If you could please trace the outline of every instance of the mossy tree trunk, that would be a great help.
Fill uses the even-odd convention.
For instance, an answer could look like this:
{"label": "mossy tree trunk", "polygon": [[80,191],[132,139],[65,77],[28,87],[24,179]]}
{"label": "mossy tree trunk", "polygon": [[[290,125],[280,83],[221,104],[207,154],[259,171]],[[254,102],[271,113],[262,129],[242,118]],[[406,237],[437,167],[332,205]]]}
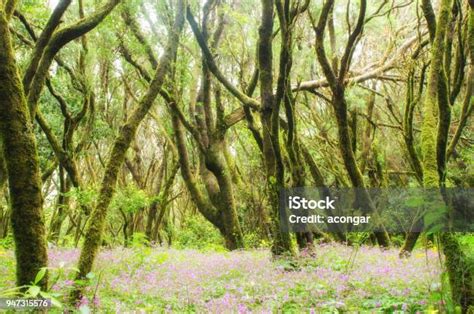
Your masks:
{"label": "mossy tree trunk", "polygon": [[[229,164],[225,157],[226,144],[225,139],[226,130],[234,124],[229,122],[229,116],[225,116],[220,97],[220,92],[217,87],[212,87],[211,76],[206,62],[203,56],[201,71],[201,86],[195,101],[200,104],[194,109],[194,104],[190,104],[194,113],[189,121],[185,117],[177,105],[177,101],[171,95],[162,93],[169,106],[175,138],[177,155],[179,160],[179,165],[185,184],[198,211],[219,230],[225,240],[225,244],[228,249],[238,249],[243,247],[243,237],[237,213],[234,194],[234,188]],[[131,15],[125,13],[122,16],[136,38],[146,49],[150,65],[156,63],[149,44],[140,30],[137,23]],[[183,124],[191,135],[199,150],[199,160],[198,171],[192,171],[189,161],[189,153],[186,144]],[[213,0],[208,0],[203,7],[203,40],[207,46],[209,39],[209,29],[211,9],[216,7],[217,2]],[[147,81],[149,76],[146,70],[133,60],[128,48],[122,43],[122,53],[127,61],[139,70]],[[222,15],[218,13],[217,28],[212,35],[212,48],[216,49],[225,24],[221,19]],[[211,94],[213,88],[215,92],[215,101],[212,103]],[[162,207],[160,216],[164,214],[165,207]],[[201,181],[206,189],[199,188]],[[151,214],[156,216],[156,207]],[[158,217],[160,222],[163,217]]]}
{"label": "mossy tree trunk", "polygon": [[[56,94],[50,82],[47,78],[47,73],[52,62],[55,58],[60,66],[64,66],[64,63],[59,59],[56,56],[60,49],[73,40],[82,36],[93,29],[105,19],[121,0],[111,0],[88,17],[85,18],[81,1],[80,6],[80,14],[81,20],[71,25],[58,29],[64,14],[72,2],[69,0],[60,0],[53,11],[39,37],[38,38],[26,19],[22,16],[22,22],[28,30],[35,44],[22,80],[22,85],[24,89],[30,111],[30,118],[37,121],[44,132],[54,152],[62,167],[66,170],[73,185],[79,189],[81,186],[79,172],[74,159],[71,147],[61,146],[48,123],[41,113],[36,107],[43,87],[46,82],[53,96],[57,99],[61,106],[62,111],[65,115],[68,130],[64,133],[65,141],[72,142],[73,133],[80,121],[84,116],[93,98],[89,94],[81,111],[77,115],[73,117],[68,113],[65,101],[60,95]],[[81,74],[84,74],[83,64],[80,65]],[[81,64],[84,58],[81,51]],[[83,45],[85,45],[85,37],[82,38]],[[85,212],[89,212],[85,205]],[[86,85],[81,81],[83,87]]]}
{"label": "mossy tree trunk", "polygon": [[[450,18],[451,0],[442,0],[440,4],[435,34],[433,39],[431,51],[431,66],[428,78],[428,84],[423,106],[423,121],[421,129],[423,177],[423,184],[425,188],[444,188],[446,177],[446,147],[448,130],[450,123],[450,111],[446,86],[446,77],[444,69],[445,40]],[[474,305],[474,291],[473,272],[455,234],[450,232],[440,233],[440,240],[445,258],[446,270],[449,276],[453,301],[461,306],[463,313],[468,312],[468,308]],[[470,19],[472,23],[473,8],[470,12]]]}
{"label": "mossy tree trunk", "polygon": [[[325,196],[332,198],[330,189],[328,185],[326,184],[325,179],[321,171],[316,163],[313,158],[307,147],[301,145],[301,152],[305,162],[307,165],[312,178],[319,190],[320,195]],[[339,241],[343,242],[347,242],[347,237],[337,225],[327,224],[328,228],[335,236]],[[333,214],[330,210],[327,210],[328,216]]]}
{"label": "mossy tree trunk", "polygon": [[[211,203],[216,209],[220,223],[216,226],[223,233],[227,249],[243,248],[243,237],[236,209],[231,167],[232,161],[226,158],[226,134],[230,126],[226,122],[225,109],[222,104],[220,86],[215,86],[212,81],[211,73],[204,54],[201,61],[201,86],[197,96],[194,111],[193,124],[185,123],[188,129],[194,127],[190,131],[195,141],[199,143],[199,174]],[[203,8],[203,17],[201,25],[203,40],[206,45],[210,44],[210,49],[216,50],[224,30],[225,23],[217,1],[213,0],[207,0]],[[212,24],[218,25],[212,34],[211,31]],[[217,18],[213,18],[212,9],[216,11]],[[183,118],[183,114],[178,116]]]}
{"label": "mossy tree trunk", "polygon": [[57,200],[55,211],[51,217],[51,221],[49,227],[49,240],[55,243],[57,243],[60,238],[61,231],[63,223],[67,215],[68,208],[69,204],[69,196],[65,195],[70,191],[70,180],[65,176],[63,167],[60,166],[58,176],[59,174],[59,194]]}
{"label": "mossy tree trunk", "polygon": [[[289,160],[287,166],[291,179],[288,187],[304,187],[306,183],[305,163],[301,154],[298,133],[295,105],[295,98],[291,90],[291,73],[293,62],[293,48],[294,44],[293,35],[293,31],[297,22],[297,17],[307,9],[307,4],[296,7],[290,7],[291,1],[276,1],[275,5],[280,27],[280,33],[281,41],[280,45],[279,66],[276,91],[274,98],[275,103],[275,107],[283,106],[287,121],[281,128],[285,130],[286,137],[284,143],[284,147]],[[313,250],[313,236],[312,232],[297,232],[296,237],[298,245],[302,249],[307,248]],[[274,117],[271,124],[276,123]]]}
{"label": "mossy tree trunk", "polygon": [[[466,52],[472,51],[468,40],[474,36],[468,34],[473,31],[469,23],[465,23],[463,5],[457,1],[452,1],[451,8],[451,15],[444,26],[446,34],[443,44],[443,69],[437,82],[436,101],[438,105],[436,112],[439,112],[438,128],[436,140],[436,162],[439,174],[439,182],[441,186],[445,186],[446,167],[447,161],[452,156],[456,157],[455,148],[471,114],[473,109],[472,103],[473,79],[473,69],[468,70],[465,94],[457,128],[448,146],[448,135],[451,118],[451,106],[455,105],[456,99],[464,85],[465,69],[467,62]],[[405,142],[410,163],[418,181],[423,187],[423,168],[419,157],[415,149],[413,133],[413,114],[414,108],[420,101],[424,86],[428,64],[423,64],[419,77],[419,87],[415,88],[415,62],[410,69],[407,82],[407,96],[403,128]],[[428,27],[432,48],[436,35],[436,28],[438,23],[430,0],[425,0],[420,3]],[[417,242],[420,232],[409,232],[399,256],[409,256]],[[423,222],[418,220],[415,224],[417,229],[423,229]],[[419,56],[419,52],[415,52],[411,57],[414,62]],[[436,96],[432,92],[432,97]]]}
{"label": "mossy tree trunk", "polygon": [[[412,169],[415,173],[416,178],[420,185],[423,185],[423,170],[421,161],[415,148],[415,141],[414,137],[413,124],[414,111],[416,106],[419,102],[422,95],[423,87],[425,82],[426,70],[427,66],[423,66],[421,71],[418,92],[416,94],[415,81],[415,71],[411,68],[408,75],[406,97],[403,124],[403,135],[409,161]],[[399,254],[400,257],[409,257],[417,242],[421,232],[417,232],[409,231],[407,234],[403,245]],[[420,220],[414,223],[417,229],[422,229],[423,222]]]}
{"label": "mossy tree trunk", "polygon": [[[111,0],[88,17],[84,16],[82,1],[79,2],[79,13],[80,19],[77,23],[58,29],[64,14],[72,0],[61,0],[54,9],[45,27],[39,36],[35,34],[32,27],[28,25],[31,30],[30,35],[35,45],[22,80],[28,100],[32,118],[36,120],[43,131],[57,159],[67,172],[74,187],[82,188],[81,180],[74,156],[74,150],[71,146],[74,133],[87,112],[93,105],[94,97],[87,88],[85,62],[85,56],[87,52],[87,42],[85,35],[103,21],[121,0]],[[73,76],[76,81],[71,83],[80,86],[85,98],[83,107],[76,115],[72,115],[65,100],[53,87],[52,83],[48,80],[47,74],[54,58],[60,66],[64,66],[63,62],[57,58],[57,53],[70,42],[81,37],[82,45],[79,61],[79,68],[80,76]],[[37,107],[45,82],[51,94],[59,103],[65,119],[65,128],[62,146],[48,122]],[[84,208],[85,213],[90,209]],[[25,19],[23,23],[29,24]]]}
{"label": "mossy tree trunk", "polygon": [[[166,77],[169,72],[172,65],[176,58],[179,42],[179,38],[184,24],[185,4],[185,0],[179,0],[176,7],[177,10],[173,26],[168,36],[168,42],[147,92],[143,97],[124,125],[121,128],[118,136],[115,141],[106,167],[104,176],[101,185],[98,203],[91,214],[85,236],[85,240],[83,244],[78,264],[79,272],[77,277],[82,280],[91,271],[101,243],[103,230],[105,225],[108,208],[114,194],[119,171],[124,163],[126,153],[135,136],[138,127],[150,109],[161,90]],[[80,297],[81,293],[79,287],[73,294],[74,299]]]}
{"label": "mossy tree trunk", "polygon": [[[170,101],[169,103],[176,142],[182,176],[193,201],[200,213],[209,221],[218,228],[225,240],[226,247],[229,249],[237,249],[243,247],[243,238],[239,223],[234,199],[232,178],[223,154],[224,137],[224,132],[216,132],[212,134],[207,147],[204,146],[199,137],[197,129],[188,123],[174,101]],[[205,186],[205,192],[200,188],[195,174],[191,169],[188,151],[186,147],[183,123],[185,123],[188,130],[194,135],[193,137],[198,144],[203,164],[200,167],[199,174]]]}
{"label": "mossy tree trunk", "polygon": [[[348,106],[345,95],[346,76],[350,68],[354,49],[363,31],[367,5],[367,1],[361,0],[359,15],[355,26],[349,36],[343,55],[340,60],[340,64],[339,68],[333,67],[327,58],[324,41],[326,27],[330,13],[334,5],[334,0],[327,0],[324,5],[318,22],[314,21],[312,16],[310,15],[313,26],[316,36],[316,53],[323,72],[327,80],[332,93],[332,98],[331,100],[335,115],[338,129],[338,136],[340,152],[348,175],[353,187],[358,188],[358,204],[369,212],[374,212],[376,208],[366,188],[362,174],[357,164],[353,149],[349,124],[348,110]],[[390,240],[386,232],[374,232],[380,246],[389,246]],[[333,64],[338,65],[333,59]]]}
{"label": "mossy tree trunk", "polygon": [[[8,175],[12,212],[11,217],[15,245],[17,285],[21,286],[31,284],[40,268],[47,266],[47,253],[44,220],[42,209],[43,201],[41,190],[41,184],[36,142],[24,92],[19,75],[12,46],[9,28],[9,14],[0,7],[0,132],[3,149],[1,153],[4,157]],[[40,284],[43,288],[47,288],[47,277],[45,276]]]}
{"label": "mossy tree trunk", "polygon": [[149,206],[149,210],[146,223],[145,232],[146,237],[148,241],[152,242],[152,235],[153,225],[156,219],[157,212],[161,197],[158,197],[161,193],[162,185],[163,180],[167,166],[167,157],[168,155],[165,151],[165,154],[159,170],[155,188],[154,189],[154,193],[157,197],[157,199]]}
{"label": "mossy tree trunk", "polygon": [[[289,233],[282,232],[280,226],[279,199],[278,194],[283,185],[284,170],[279,139],[279,106],[277,106],[273,96],[272,51],[273,12],[274,0],[262,0],[262,21],[259,30],[258,55],[259,65],[251,84],[250,91],[254,89],[260,80],[261,101],[257,101],[249,96],[251,92],[247,94],[240,91],[224,76],[215,63],[213,55],[207,45],[206,41],[189,8],[187,12],[187,19],[199,44],[209,70],[224,87],[244,105],[244,110],[235,111],[224,118],[227,125],[232,125],[251,113],[249,108],[260,110],[263,130],[261,140],[256,140],[263,153],[268,185],[270,207],[271,211],[273,244],[272,251],[276,256],[292,250],[290,237]],[[254,135],[259,139],[258,130],[251,129]]]}
{"label": "mossy tree trunk", "polygon": [[[262,141],[262,147],[267,178],[268,189],[272,214],[273,239],[272,252],[276,256],[293,251],[291,241],[290,234],[286,231],[284,231],[281,225],[284,220],[280,218],[279,203],[279,193],[281,189],[285,187],[284,177],[285,175],[280,138],[280,116],[281,98],[276,100],[273,89],[273,50],[272,43],[273,39],[274,13],[274,8],[275,4],[273,0],[262,0],[261,23],[259,28],[258,51],[258,59],[261,105]],[[281,70],[286,74],[288,69],[289,59],[285,60],[281,60],[282,64]],[[285,91],[283,81],[281,81],[281,92],[282,98]],[[282,52],[283,57],[289,57],[288,50]],[[287,80],[287,77],[281,77],[281,80]]]}
{"label": "mossy tree trunk", "polygon": [[[169,203],[174,199],[170,197],[169,193],[173,185],[173,183],[180,167],[179,162],[173,161],[174,165],[172,167],[171,172],[166,180],[163,187],[160,190],[157,200],[152,203],[146,226],[145,233],[149,241],[156,241],[158,236],[158,231],[166,215],[169,211],[167,210]],[[150,213],[154,207],[155,214]]]}
{"label": "mossy tree trunk", "polygon": [[224,138],[222,137],[217,139],[213,139],[212,144],[204,156],[206,168],[214,175],[218,185],[218,193],[211,199],[220,214],[222,225],[221,229],[224,235],[226,242],[226,246],[230,249],[236,249],[244,247],[243,237],[237,213],[234,194],[234,190],[230,171],[225,159],[223,151],[225,149],[224,144]]}
{"label": "mossy tree trunk", "polygon": [[[460,244],[455,233],[449,232],[445,232],[440,235],[440,240],[443,247],[443,252],[446,258],[445,264],[449,277],[453,300],[462,306],[462,313],[471,313],[474,309],[474,268],[471,260],[467,257]],[[446,159],[447,135],[449,127],[449,122],[444,123],[439,122],[438,129],[437,154],[438,170],[440,177],[440,186],[444,188],[446,177]],[[469,45],[471,61],[471,68],[474,61],[474,5],[471,3],[469,14]],[[449,103],[445,102],[446,96],[438,96],[440,120],[449,121]],[[443,22],[442,17],[445,13],[441,12],[439,26]],[[445,91],[442,84],[442,90],[439,92]],[[441,106],[448,107],[443,109]]]}

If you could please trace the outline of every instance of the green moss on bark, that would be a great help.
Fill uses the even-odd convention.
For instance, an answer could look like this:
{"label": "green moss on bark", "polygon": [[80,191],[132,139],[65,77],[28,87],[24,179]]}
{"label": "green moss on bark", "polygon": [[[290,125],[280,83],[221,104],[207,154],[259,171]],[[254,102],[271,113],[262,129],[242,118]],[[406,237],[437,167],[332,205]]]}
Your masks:
{"label": "green moss on bark", "polygon": [[[41,192],[41,183],[36,144],[33,129],[13,53],[8,23],[4,13],[0,11],[0,133],[3,143],[3,154],[5,159],[8,176],[12,210],[11,218],[15,245],[17,284],[22,285],[31,284],[40,268],[47,266],[47,257],[44,220],[42,210],[43,200]],[[47,277],[45,276],[41,283],[43,287],[47,287]]]}
{"label": "green moss on bark", "polygon": [[[445,183],[445,163],[447,127],[449,127],[449,108],[445,109],[446,77],[443,71],[443,58],[445,51],[445,40],[450,16],[451,0],[441,0],[436,30],[431,49],[431,67],[428,81],[428,85],[423,106],[423,121],[421,129],[423,175],[423,184],[425,188],[434,188],[443,187]],[[466,258],[454,233],[446,232],[440,235],[440,240],[446,260],[445,264],[451,287],[452,297],[454,302],[461,305],[464,314],[474,302],[473,277],[473,271]]]}

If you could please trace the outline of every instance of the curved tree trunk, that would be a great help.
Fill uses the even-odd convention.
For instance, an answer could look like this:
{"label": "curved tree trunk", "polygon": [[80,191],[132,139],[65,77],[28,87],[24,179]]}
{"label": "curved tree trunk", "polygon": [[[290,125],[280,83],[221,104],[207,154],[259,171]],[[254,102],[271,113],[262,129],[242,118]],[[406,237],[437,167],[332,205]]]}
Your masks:
{"label": "curved tree trunk", "polygon": [[205,172],[201,169],[201,176],[206,185],[207,194],[199,188],[196,178],[190,168],[188,152],[185,143],[183,126],[179,116],[179,110],[174,103],[170,103],[172,120],[181,171],[184,181],[193,201],[200,213],[220,231],[225,240],[226,248],[231,249],[243,248],[243,238],[236,212],[232,186],[232,181],[223,153],[219,147],[214,147],[219,143],[214,143],[206,150],[201,152],[204,159],[204,165],[200,165],[205,168]]}
{"label": "curved tree trunk", "polygon": [[[83,279],[91,270],[100,246],[108,208],[113,196],[118,176],[118,173],[124,162],[126,153],[131,143],[134,138],[139,125],[149,111],[162,87],[165,78],[168,73],[172,63],[176,58],[178,47],[180,34],[184,24],[185,0],[179,0],[177,6],[177,10],[173,27],[169,35],[167,46],[157,68],[153,79],[147,92],[143,97],[136,108],[127,121],[122,127],[112,149],[101,186],[98,204],[91,214],[90,220],[85,236],[85,240],[81,252],[78,265],[79,271],[78,278]],[[78,288],[73,294],[74,300],[81,296],[81,292]]]}
{"label": "curved tree trunk", "polygon": [[219,208],[221,214],[222,228],[226,242],[226,247],[230,249],[237,249],[243,247],[243,236],[238,219],[235,202],[233,189],[233,185],[230,170],[225,160],[223,149],[223,140],[213,143],[205,156],[206,167],[213,173],[219,186],[219,192],[214,205]]}

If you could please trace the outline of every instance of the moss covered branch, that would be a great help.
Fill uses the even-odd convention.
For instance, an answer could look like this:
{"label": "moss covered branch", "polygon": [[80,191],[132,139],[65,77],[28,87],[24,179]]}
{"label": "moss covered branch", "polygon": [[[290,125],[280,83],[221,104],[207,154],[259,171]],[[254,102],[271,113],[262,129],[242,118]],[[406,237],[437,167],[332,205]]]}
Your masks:
{"label": "moss covered branch", "polygon": [[27,90],[27,100],[30,111],[30,115],[34,120],[37,104],[40,96],[47,76],[48,71],[54,58],[61,48],[75,39],[80,37],[93,29],[107,17],[118,4],[122,0],[109,0],[107,3],[90,16],[81,20],[75,24],[62,28],[54,33],[45,48],[42,55],[30,84]]}

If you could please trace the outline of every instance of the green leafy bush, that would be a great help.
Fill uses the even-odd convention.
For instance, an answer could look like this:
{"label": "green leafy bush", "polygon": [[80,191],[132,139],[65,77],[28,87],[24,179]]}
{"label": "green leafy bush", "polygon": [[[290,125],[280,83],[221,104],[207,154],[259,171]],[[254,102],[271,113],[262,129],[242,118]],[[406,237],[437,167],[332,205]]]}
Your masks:
{"label": "green leafy bush", "polygon": [[134,213],[148,206],[150,202],[150,198],[146,194],[144,191],[139,189],[134,186],[127,186],[125,189],[118,190],[112,202],[111,207],[114,208],[118,208],[122,209],[125,213]]}
{"label": "green leafy bush", "polygon": [[200,215],[195,215],[186,219],[180,227],[180,230],[176,232],[175,246],[179,248],[209,249],[214,250],[223,250],[223,242],[222,237],[217,229]]}

